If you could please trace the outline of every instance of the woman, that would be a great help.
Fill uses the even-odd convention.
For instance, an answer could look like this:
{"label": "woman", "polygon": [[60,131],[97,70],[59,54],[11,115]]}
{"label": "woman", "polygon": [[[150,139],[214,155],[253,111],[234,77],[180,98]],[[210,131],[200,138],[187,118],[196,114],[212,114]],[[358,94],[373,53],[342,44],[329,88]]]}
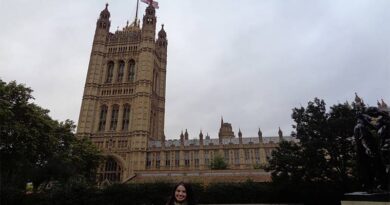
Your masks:
{"label": "woman", "polygon": [[166,205],[195,205],[195,203],[192,188],[188,183],[181,182],[176,185],[175,186],[173,190],[169,200]]}

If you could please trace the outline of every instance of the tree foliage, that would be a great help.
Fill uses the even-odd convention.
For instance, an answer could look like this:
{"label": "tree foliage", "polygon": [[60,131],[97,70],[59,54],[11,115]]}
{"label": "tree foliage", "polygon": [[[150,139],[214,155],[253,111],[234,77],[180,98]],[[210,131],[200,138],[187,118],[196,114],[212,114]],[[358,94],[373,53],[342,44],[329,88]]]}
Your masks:
{"label": "tree foliage", "polygon": [[331,107],[329,112],[326,111],[326,105],[324,101],[316,98],[308,104],[306,108],[302,107],[293,109],[292,117],[295,123],[292,127],[296,130],[292,133],[299,141],[298,143],[283,141],[278,148],[273,152],[267,169],[271,171],[273,181],[277,183],[288,183],[292,184],[301,183],[331,183],[346,187],[354,179],[355,165],[355,153],[353,141],[353,129],[356,122],[356,115],[355,106],[348,103],[338,104]]}
{"label": "tree foliage", "polygon": [[210,164],[210,168],[214,170],[222,170],[227,169],[228,165],[225,161],[223,157],[219,155],[215,155],[213,159],[211,160]]}
{"label": "tree foliage", "polygon": [[76,139],[74,132],[75,126],[72,121],[68,120],[61,122],[54,120],[48,115],[49,111],[33,103],[32,89],[16,83],[15,81],[8,83],[0,80],[0,132],[1,186],[2,195],[6,188],[8,189],[23,190],[26,182],[30,181],[34,182],[34,189],[44,182],[55,181],[64,182],[71,178],[80,177],[93,181],[94,173],[100,159],[97,149],[86,139]]}

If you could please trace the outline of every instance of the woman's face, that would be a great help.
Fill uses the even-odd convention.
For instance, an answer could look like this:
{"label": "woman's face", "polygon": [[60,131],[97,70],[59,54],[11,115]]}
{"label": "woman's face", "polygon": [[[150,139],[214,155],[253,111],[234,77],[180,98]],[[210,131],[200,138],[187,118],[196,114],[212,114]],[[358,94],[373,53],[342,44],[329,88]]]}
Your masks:
{"label": "woman's face", "polygon": [[187,196],[186,190],[184,186],[182,185],[180,185],[176,188],[175,193],[175,198],[177,202],[182,202],[186,200]]}

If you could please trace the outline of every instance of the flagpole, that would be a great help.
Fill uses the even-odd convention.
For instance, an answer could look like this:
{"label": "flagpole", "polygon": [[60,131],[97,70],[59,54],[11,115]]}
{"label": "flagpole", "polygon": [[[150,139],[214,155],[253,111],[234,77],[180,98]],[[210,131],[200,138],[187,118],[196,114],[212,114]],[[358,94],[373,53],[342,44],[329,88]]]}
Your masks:
{"label": "flagpole", "polygon": [[137,0],[136,13],[135,18],[135,22],[134,20],[136,26],[137,23],[138,17],[138,10],[139,4],[139,0]]}

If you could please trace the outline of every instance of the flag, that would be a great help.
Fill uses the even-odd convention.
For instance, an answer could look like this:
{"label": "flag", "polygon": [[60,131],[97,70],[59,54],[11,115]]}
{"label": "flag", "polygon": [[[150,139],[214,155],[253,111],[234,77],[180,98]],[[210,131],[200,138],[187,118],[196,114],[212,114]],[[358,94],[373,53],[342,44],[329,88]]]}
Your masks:
{"label": "flag", "polygon": [[158,3],[157,1],[149,0],[142,0],[140,1],[149,5],[150,3],[151,2],[152,2],[152,6],[157,9],[159,8]]}

